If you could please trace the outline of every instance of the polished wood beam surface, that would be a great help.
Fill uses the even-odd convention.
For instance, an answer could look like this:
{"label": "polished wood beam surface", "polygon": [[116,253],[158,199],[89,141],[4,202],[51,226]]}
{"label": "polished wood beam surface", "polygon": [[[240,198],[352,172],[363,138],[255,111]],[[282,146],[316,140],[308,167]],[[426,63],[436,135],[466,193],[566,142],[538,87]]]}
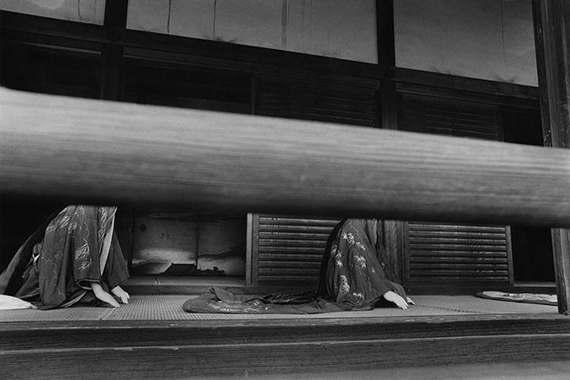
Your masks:
{"label": "polished wood beam surface", "polygon": [[71,203],[92,203],[126,205],[164,205],[197,210],[294,213],[326,215],[377,216],[385,219],[513,223],[570,227],[570,150],[536,147],[321,123],[219,113],[32,94],[0,89],[0,195],[54,198]]}

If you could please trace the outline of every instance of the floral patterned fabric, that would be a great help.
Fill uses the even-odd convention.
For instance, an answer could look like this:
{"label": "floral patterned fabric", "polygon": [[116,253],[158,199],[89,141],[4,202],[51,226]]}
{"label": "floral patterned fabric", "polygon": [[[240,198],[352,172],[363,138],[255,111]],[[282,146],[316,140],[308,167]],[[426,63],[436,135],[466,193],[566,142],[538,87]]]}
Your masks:
{"label": "floral patterned fabric", "polygon": [[354,310],[373,309],[376,304],[383,299],[383,295],[389,291],[394,291],[403,297],[407,296],[401,286],[389,280],[387,274],[389,274],[385,251],[382,242],[382,222],[375,219],[345,219],[335,229],[329,240],[322,265],[319,289],[320,294],[340,305],[343,309]]}
{"label": "floral patterned fabric", "polygon": [[0,293],[13,296],[36,303],[43,309],[69,306],[79,301],[91,288],[90,282],[99,282],[106,291],[126,281],[128,277],[128,269],[113,229],[116,207],[78,206],[67,206],[26,241],[16,254],[5,271],[0,276]]}

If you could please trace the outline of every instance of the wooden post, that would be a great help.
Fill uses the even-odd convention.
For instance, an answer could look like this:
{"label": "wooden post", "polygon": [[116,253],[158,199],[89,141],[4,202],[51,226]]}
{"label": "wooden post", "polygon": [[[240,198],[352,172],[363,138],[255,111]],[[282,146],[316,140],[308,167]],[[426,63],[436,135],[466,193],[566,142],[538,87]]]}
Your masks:
{"label": "wooden post", "polygon": [[128,0],[106,0],[104,24],[105,32],[108,42],[103,44],[101,54],[102,68],[100,98],[110,100],[122,100],[124,88],[124,77],[123,73],[124,61],[124,46],[122,42],[122,38],[126,25],[128,4]]}
{"label": "wooden post", "polygon": [[[533,0],[537,62],[543,131],[545,145],[560,148],[570,149],[570,3],[566,0]],[[552,229],[554,260],[559,313],[570,315],[570,229]]]}
{"label": "wooden post", "polygon": [[386,66],[395,66],[395,51],[394,28],[394,0],[376,0],[376,18],[377,38],[378,64]]}
{"label": "wooden post", "polygon": [[0,86],[4,86],[5,84],[4,61],[4,37],[3,39],[4,29],[3,27],[4,23],[4,13],[0,11]]}
{"label": "wooden post", "polygon": [[[106,100],[122,101],[124,97],[125,76],[124,73],[124,47],[123,38],[126,27],[128,6],[128,0],[106,0],[104,20],[104,26],[106,41],[102,44],[101,51],[101,69],[99,98]],[[134,250],[135,219],[133,209],[126,209],[122,208],[120,214],[129,219],[129,235],[127,244],[124,248],[123,254],[126,254],[129,270],[132,270],[132,262]]]}
{"label": "wooden post", "polygon": [[[376,6],[377,44],[379,69],[387,74],[382,76],[378,97],[379,127],[389,129],[398,130],[397,115],[397,96],[396,85],[393,79],[395,68],[394,11],[394,0],[376,0]],[[385,220],[383,224],[384,232],[384,243],[394,276],[393,280],[401,284],[403,280],[403,263],[404,259],[403,242],[403,222],[397,221]]]}

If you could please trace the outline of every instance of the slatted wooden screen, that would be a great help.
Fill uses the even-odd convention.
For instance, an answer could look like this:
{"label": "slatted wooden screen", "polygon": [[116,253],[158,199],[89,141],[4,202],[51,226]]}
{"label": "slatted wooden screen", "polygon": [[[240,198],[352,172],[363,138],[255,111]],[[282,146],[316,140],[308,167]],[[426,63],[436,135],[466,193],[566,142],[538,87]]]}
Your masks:
{"label": "slatted wooden screen", "polygon": [[327,239],[334,227],[341,219],[321,218],[306,218],[295,216],[260,215],[256,214],[254,218],[254,227],[256,238],[253,245],[253,257],[256,268],[256,279],[258,285],[305,285],[311,287],[315,286],[318,278],[320,265]]}
{"label": "slatted wooden screen", "polygon": [[[338,123],[374,127],[377,122],[376,92],[378,88],[378,81],[351,80],[344,78],[325,78],[270,76],[263,76],[259,81],[256,113],[260,115]],[[252,233],[252,285],[288,285],[313,287],[317,283],[321,261],[328,236],[340,219],[314,217],[309,218],[278,215],[262,215],[254,214]]]}
{"label": "slatted wooden screen", "polygon": [[378,86],[376,81],[338,82],[305,78],[293,78],[273,76],[265,76],[260,79],[260,87],[257,113],[261,115],[339,123],[372,127],[376,125],[376,93]]}
{"label": "slatted wooden screen", "polygon": [[504,226],[450,225],[409,222],[407,230],[407,275],[407,282],[416,283],[433,283],[463,285],[509,284],[511,275],[509,255],[509,235],[508,228]]}
{"label": "slatted wooden screen", "polygon": [[430,97],[421,95],[403,94],[401,96],[398,128],[405,131],[462,137],[484,139],[497,141],[502,140],[502,131],[499,106],[490,104],[476,103],[464,101]]}
{"label": "slatted wooden screen", "polygon": [[125,62],[125,101],[147,104],[171,106],[177,107],[249,114],[251,110],[251,74],[226,70],[169,64],[136,58],[127,58]]}
{"label": "slatted wooden screen", "polygon": [[[513,278],[510,237],[510,229],[506,226],[463,225],[407,222],[404,229],[405,252],[404,279],[406,286],[416,289],[422,285],[430,285],[447,289],[460,286],[479,287],[487,287],[493,285],[509,285],[513,283]],[[403,94],[400,99],[399,128],[407,131],[495,140],[502,140],[502,132],[499,107],[495,105],[481,104],[409,94]]]}

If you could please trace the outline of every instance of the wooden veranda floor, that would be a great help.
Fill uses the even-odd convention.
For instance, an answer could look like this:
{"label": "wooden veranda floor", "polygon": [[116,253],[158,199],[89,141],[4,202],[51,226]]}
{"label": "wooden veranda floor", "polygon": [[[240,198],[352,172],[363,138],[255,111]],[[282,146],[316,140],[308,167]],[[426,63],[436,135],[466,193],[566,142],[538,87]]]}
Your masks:
{"label": "wooden veranda floor", "polygon": [[[508,374],[518,366],[525,368],[545,369],[546,378],[558,379],[557,373],[570,367],[570,317],[558,315],[557,307],[486,300],[470,296],[415,296],[417,305],[406,311],[392,308],[369,311],[310,315],[238,315],[185,313],[180,306],[192,295],[135,295],[129,304],[118,309],[77,307],[50,311],[26,310],[0,312],[0,378],[27,378],[58,379],[96,378],[117,379],[140,378],[184,378],[206,376],[268,376],[272,378],[352,378],[375,378],[384,374],[399,379],[402,374],[436,374],[449,376],[454,366],[474,375],[478,365],[483,374],[493,368]],[[484,379],[492,377],[456,377]]]}

